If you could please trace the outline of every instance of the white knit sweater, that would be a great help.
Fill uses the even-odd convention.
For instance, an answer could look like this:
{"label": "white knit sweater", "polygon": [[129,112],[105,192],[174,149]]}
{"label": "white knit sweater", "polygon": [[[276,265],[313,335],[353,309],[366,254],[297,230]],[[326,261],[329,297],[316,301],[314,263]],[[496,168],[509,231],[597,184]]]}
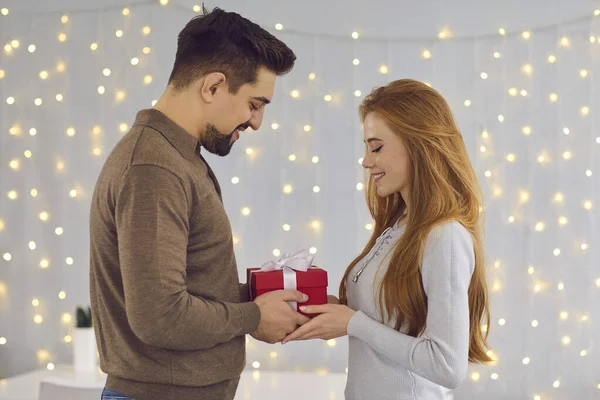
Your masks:
{"label": "white knit sweater", "polygon": [[[348,325],[349,345],[349,365],[345,395],[347,400],[444,400],[444,388],[455,388],[464,380],[468,369],[469,323],[468,288],[475,263],[472,239],[467,230],[458,222],[449,222],[433,229],[427,239],[421,266],[422,280],[428,303],[428,313],[424,335],[415,338],[394,330],[394,322],[382,323],[377,300],[378,286],[388,266],[394,245],[404,232],[405,227],[389,229],[382,234],[369,255],[355,266],[347,281],[348,306],[357,311]],[[364,265],[364,261],[368,261],[358,280],[353,282],[355,275]]]}

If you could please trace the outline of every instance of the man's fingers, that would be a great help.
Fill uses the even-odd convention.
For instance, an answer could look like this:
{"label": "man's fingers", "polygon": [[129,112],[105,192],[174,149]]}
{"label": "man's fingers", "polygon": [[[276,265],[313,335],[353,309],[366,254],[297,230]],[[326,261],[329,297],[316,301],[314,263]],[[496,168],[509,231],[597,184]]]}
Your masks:
{"label": "man's fingers", "polygon": [[331,311],[331,305],[325,304],[327,305],[318,305],[304,306],[300,306],[299,309],[303,312],[309,314],[320,314]]}
{"label": "man's fingers", "polygon": [[302,326],[291,333],[282,340],[283,345],[284,344],[290,341],[295,340],[306,335],[314,329],[314,325],[310,323],[307,323]]}
{"label": "man's fingers", "polygon": [[308,300],[308,296],[301,292],[296,290],[280,290],[279,293],[281,300],[286,301],[293,301],[301,303],[305,302]]}
{"label": "man's fingers", "polygon": [[306,316],[299,313],[297,313],[297,324],[299,325],[303,325],[310,321],[310,318]]}

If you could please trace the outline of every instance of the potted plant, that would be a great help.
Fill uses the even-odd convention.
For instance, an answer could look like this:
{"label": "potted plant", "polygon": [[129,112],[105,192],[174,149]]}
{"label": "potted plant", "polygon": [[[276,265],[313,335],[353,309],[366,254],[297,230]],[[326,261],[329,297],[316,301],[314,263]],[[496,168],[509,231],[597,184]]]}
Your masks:
{"label": "potted plant", "polygon": [[74,331],[73,344],[74,368],[75,372],[95,372],[97,368],[97,364],[96,360],[97,348],[92,321],[91,308],[89,307],[85,308],[80,306],[76,310],[76,327]]}

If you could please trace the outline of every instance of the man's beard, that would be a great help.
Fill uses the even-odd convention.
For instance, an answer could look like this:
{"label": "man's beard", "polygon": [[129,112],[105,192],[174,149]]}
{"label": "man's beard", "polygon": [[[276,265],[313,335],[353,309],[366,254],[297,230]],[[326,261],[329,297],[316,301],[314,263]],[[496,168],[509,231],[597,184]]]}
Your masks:
{"label": "man's beard", "polygon": [[221,134],[215,126],[211,124],[207,124],[207,128],[204,137],[203,146],[208,151],[219,156],[225,156],[229,154],[231,150],[233,144],[231,140],[236,130],[227,135]]}

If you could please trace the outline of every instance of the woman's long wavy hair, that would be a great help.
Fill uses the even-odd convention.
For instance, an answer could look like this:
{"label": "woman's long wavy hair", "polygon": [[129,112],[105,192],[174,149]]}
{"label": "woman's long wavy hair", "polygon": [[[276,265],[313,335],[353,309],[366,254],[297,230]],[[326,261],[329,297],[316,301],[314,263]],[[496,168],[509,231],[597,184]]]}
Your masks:
{"label": "woman's long wavy hair", "polygon": [[[482,195],[461,134],[458,129],[449,106],[445,100],[437,91],[418,81],[402,79],[376,89],[365,98],[359,109],[362,122],[369,113],[374,113],[385,121],[388,127],[400,137],[410,154],[410,190],[411,206],[405,231],[394,250],[389,266],[378,289],[378,302],[384,322],[396,317],[395,330],[405,328],[407,334],[414,337],[422,335],[426,329],[427,303],[419,269],[428,235],[436,225],[453,220],[462,224],[471,235],[474,247],[475,265],[468,291],[470,322],[469,363],[485,363],[493,360],[486,354],[488,330],[482,324],[489,326],[490,319],[482,239],[483,211]],[[347,293],[346,282],[353,267],[366,256],[380,234],[395,223],[406,209],[406,203],[399,192],[386,197],[379,197],[374,180],[369,178],[366,198],[370,212],[375,222],[372,236],[363,251],[348,267],[340,285],[340,302],[347,305]]]}

